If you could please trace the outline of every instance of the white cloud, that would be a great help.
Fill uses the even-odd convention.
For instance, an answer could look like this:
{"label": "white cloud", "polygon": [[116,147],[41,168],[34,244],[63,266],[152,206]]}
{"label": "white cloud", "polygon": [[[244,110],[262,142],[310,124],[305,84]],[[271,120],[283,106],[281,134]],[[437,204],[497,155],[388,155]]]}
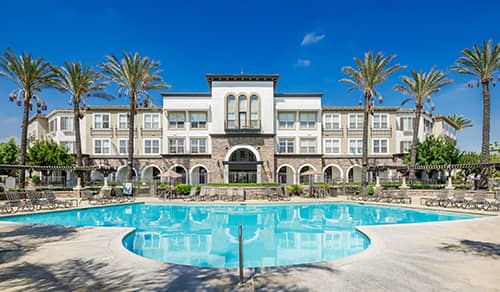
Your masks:
{"label": "white cloud", "polygon": [[314,32],[310,32],[305,35],[301,43],[301,46],[317,43],[324,39],[327,36],[324,34],[317,34]]}
{"label": "white cloud", "polygon": [[298,59],[297,63],[296,64],[297,67],[309,67],[311,64],[311,60],[307,59]]}

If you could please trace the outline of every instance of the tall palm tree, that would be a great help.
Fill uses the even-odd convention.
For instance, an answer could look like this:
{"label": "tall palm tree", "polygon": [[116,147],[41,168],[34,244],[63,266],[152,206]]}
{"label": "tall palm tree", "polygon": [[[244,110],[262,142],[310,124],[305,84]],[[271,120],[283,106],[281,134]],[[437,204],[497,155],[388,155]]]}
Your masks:
{"label": "tall palm tree", "polygon": [[[0,75],[10,80],[15,83],[17,88],[11,92],[9,97],[10,101],[16,102],[18,106],[23,106],[23,116],[21,126],[22,130],[21,137],[21,142],[19,164],[24,165],[26,161],[27,135],[27,128],[29,117],[29,113],[35,105],[38,113],[48,108],[38,93],[43,89],[53,85],[55,80],[55,75],[51,68],[50,64],[42,58],[33,58],[31,54],[24,52],[18,57],[9,47],[0,58]],[[25,183],[25,170],[20,171],[19,180],[20,186],[24,189]]]}
{"label": "tall palm tree", "polygon": [[453,82],[453,81],[447,78],[447,74],[441,71],[436,69],[436,67],[432,67],[430,71],[427,73],[420,71],[410,70],[411,77],[405,76],[401,77],[402,84],[394,85],[394,90],[401,92],[407,95],[411,96],[403,101],[402,104],[403,105],[411,101],[415,101],[415,118],[413,122],[413,135],[411,149],[411,154],[409,172],[409,178],[411,182],[414,182],[416,178],[415,171],[419,126],[421,115],[424,110],[424,102],[432,103],[431,95],[439,91],[444,86]]}
{"label": "tall palm tree", "polygon": [[359,90],[363,93],[364,99],[363,141],[362,154],[362,175],[361,180],[362,186],[367,186],[368,153],[368,136],[369,114],[374,112],[374,99],[377,94],[376,87],[381,83],[387,80],[388,76],[405,67],[398,64],[394,65],[390,65],[396,56],[392,55],[384,57],[383,53],[379,52],[374,56],[372,51],[365,53],[364,58],[365,59],[353,58],[357,68],[349,66],[343,67],[342,72],[349,77],[341,79],[340,82],[352,85],[349,91]]}
{"label": "tall palm tree", "polygon": [[148,91],[156,89],[166,89],[170,87],[159,74],[163,71],[159,69],[160,62],[152,60],[148,57],[141,57],[138,52],[134,54],[123,51],[123,59],[119,60],[115,55],[105,56],[105,63],[100,65],[107,78],[118,85],[118,96],[124,95],[129,97],[130,104],[129,109],[129,128],[127,165],[128,169],[127,179],[132,180],[133,166],[135,114],[137,113],[137,108],[142,105],[146,107],[152,103]]}
{"label": "tall palm tree", "polygon": [[[495,74],[500,70],[500,42],[493,47],[493,41],[489,40],[488,42],[484,41],[480,47],[475,43],[472,49],[467,48],[462,51],[460,57],[452,68],[462,74],[474,75],[477,79],[477,88],[480,83],[482,87],[483,103],[482,142],[481,163],[488,163],[490,158],[490,108],[491,104],[490,99],[490,82],[495,86]],[[482,168],[481,173],[481,179],[478,187],[483,189],[488,187],[489,168]],[[473,87],[472,82],[467,85]]]}
{"label": "tall palm tree", "polygon": [[472,127],[473,125],[471,120],[466,118],[462,115],[459,115],[455,113],[451,114],[450,113],[447,117],[458,126],[458,130],[462,130],[469,127]]}
{"label": "tall palm tree", "polygon": [[55,85],[55,88],[70,95],[69,103],[73,105],[75,141],[76,162],[79,167],[83,166],[80,127],[80,121],[83,117],[83,112],[81,107],[85,105],[87,98],[92,96],[109,99],[112,97],[104,92],[107,84],[102,78],[102,74],[96,71],[92,67],[84,66],[79,62],[65,62],[61,68],[53,67],[53,69],[57,76],[57,81]]}

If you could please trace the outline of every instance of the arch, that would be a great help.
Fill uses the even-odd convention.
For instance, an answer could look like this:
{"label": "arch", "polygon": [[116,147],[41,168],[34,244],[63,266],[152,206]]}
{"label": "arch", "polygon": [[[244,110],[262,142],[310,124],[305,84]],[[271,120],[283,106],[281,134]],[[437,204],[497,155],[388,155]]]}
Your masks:
{"label": "arch", "polygon": [[[208,177],[209,173],[208,169],[205,165],[201,164],[195,164],[189,171],[189,181],[193,184],[199,184],[203,185],[208,183]],[[205,175],[203,175],[203,172],[200,172],[201,168],[205,170]]]}
{"label": "arch", "polygon": [[[141,179],[147,181],[151,181],[155,179],[155,177],[161,174],[162,172],[161,168],[157,165],[153,164],[149,164],[149,165],[144,166],[141,172]],[[154,170],[148,171],[153,168],[156,169],[158,173],[156,176],[155,174]]]}
{"label": "arch", "polygon": [[[304,165],[300,166],[297,172],[298,180],[300,184],[306,184],[310,182],[310,176],[301,176],[301,174],[304,168],[311,168],[317,175],[317,169],[311,164],[302,164]],[[312,181],[316,181],[316,177],[314,175]]]}
{"label": "arch", "polygon": [[[121,182],[126,180],[127,178],[127,174],[126,169],[127,171],[127,166],[125,165],[121,165],[123,166],[118,167],[115,173],[115,180]],[[133,177],[137,177],[137,172],[135,168],[132,168],[133,172]],[[123,171],[124,170],[126,171]]]}
{"label": "arch", "polygon": [[335,164],[331,163],[333,164],[329,164],[323,168],[323,174],[325,182],[334,182],[336,178],[332,171],[331,177],[327,178],[326,171],[330,168],[335,169],[337,170],[339,174],[338,177],[338,181],[342,181],[344,177],[344,174],[342,169],[339,165]]}
{"label": "arch", "polygon": [[224,161],[229,161],[230,157],[233,153],[234,152],[241,149],[246,149],[252,152],[255,156],[257,161],[261,161],[261,157],[259,153],[256,148],[248,144],[240,144],[234,146],[228,150],[225,156]]}
{"label": "arch", "polygon": [[100,171],[96,170],[92,170],[90,174],[90,180],[93,181],[104,181],[104,176]]}
{"label": "arch", "polygon": [[[277,168],[276,173],[276,179],[278,183],[285,184],[287,185],[294,184],[296,180],[296,172],[294,168],[294,167],[289,164],[282,164]],[[287,168],[284,174],[280,174],[280,170],[283,168]],[[291,172],[287,171],[291,169]]]}
{"label": "arch", "polygon": [[[354,164],[349,167],[346,172],[347,174],[347,181],[350,182],[360,182],[361,180],[361,172],[362,166],[358,164]],[[354,169],[356,169],[354,168],[359,169],[359,173],[356,174]],[[352,174],[351,172],[352,170]]]}
{"label": "arch", "polygon": [[176,168],[182,168],[184,172],[179,174],[183,174],[183,182],[184,184],[188,184],[188,177],[189,173],[188,169],[184,166],[180,164],[174,164],[168,168],[171,170],[174,170],[174,172]]}

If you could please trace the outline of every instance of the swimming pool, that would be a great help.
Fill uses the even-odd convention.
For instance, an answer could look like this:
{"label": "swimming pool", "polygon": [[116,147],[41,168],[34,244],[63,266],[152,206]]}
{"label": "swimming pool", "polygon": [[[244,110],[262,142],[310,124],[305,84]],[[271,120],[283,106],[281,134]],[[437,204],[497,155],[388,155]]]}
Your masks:
{"label": "swimming pool", "polygon": [[476,216],[408,209],[346,203],[320,203],[322,204],[228,205],[162,205],[134,204],[35,214],[5,217],[0,220],[29,223],[66,225],[71,226],[112,226],[135,227],[136,231],[128,235],[123,242],[126,248],[139,255],[156,260],[174,263],[206,267],[223,267],[232,268],[238,266],[238,224],[243,223],[244,261],[246,267],[259,267],[287,265],[331,260],[355,254],[367,248],[370,240],[354,228],[360,225],[395,224],[453,220],[474,218]]}

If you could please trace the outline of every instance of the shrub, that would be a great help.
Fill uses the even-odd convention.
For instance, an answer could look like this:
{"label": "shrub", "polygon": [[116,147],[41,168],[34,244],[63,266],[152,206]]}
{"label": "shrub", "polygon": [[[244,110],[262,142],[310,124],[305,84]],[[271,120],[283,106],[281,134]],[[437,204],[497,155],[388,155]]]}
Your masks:
{"label": "shrub", "polygon": [[32,183],[35,183],[33,184],[37,185],[41,183],[41,179],[39,175],[32,175],[31,179]]}
{"label": "shrub", "polygon": [[4,192],[4,186],[0,184],[0,192]]}
{"label": "shrub", "polygon": [[226,183],[209,183],[208,186],[217,187],[257,187],[274,186],[278,186],[281,184],[277,183]]}
{"label": "shrub", "polygon": [[185,195],[189,194],[192,188],[192,187],[196,187],[198,193],[201,189],[201,186],[197,185],[179,184],[177,184],[176,187],[176,191]]}
{"label": "shrub", "polygon": [[302,194],[303,188],[301,185],[295,184],[294,185],[290,185],[287,187],[291,194],[292,195],[300,196]]}
{"label": "shrub", "polygon": [[368,191],[369,196],[370,195],[374,195],[374,186],[370,185],[369,184]]}

